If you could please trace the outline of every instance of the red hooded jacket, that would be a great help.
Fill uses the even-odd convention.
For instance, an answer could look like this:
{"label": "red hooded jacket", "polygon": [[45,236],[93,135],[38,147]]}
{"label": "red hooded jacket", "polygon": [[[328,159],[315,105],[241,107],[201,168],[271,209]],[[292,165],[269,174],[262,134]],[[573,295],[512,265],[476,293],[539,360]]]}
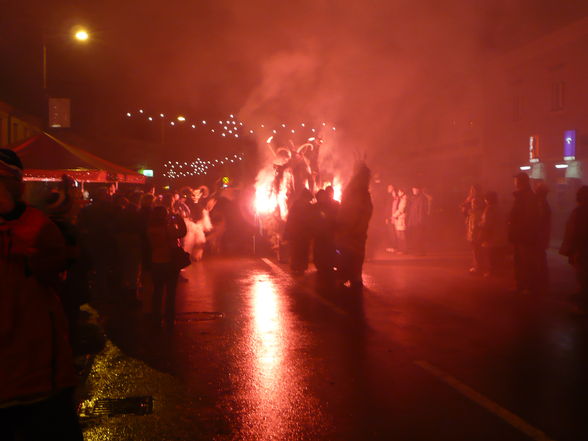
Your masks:
{"label": "red hooded jacket", "polygon": [[54,289],[65,263],[65,243],[57,227],[40,211],[20,203],[12,214],[0,218],[0,407],[34,402],[48,397],[59,390],[76,385],[76,375],[67,334],[67,326],[61,305]]}

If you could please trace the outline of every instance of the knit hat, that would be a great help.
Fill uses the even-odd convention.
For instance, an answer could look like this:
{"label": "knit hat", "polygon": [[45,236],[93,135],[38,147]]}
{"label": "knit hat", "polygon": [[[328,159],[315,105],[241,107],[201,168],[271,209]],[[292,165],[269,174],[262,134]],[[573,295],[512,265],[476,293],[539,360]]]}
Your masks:
{"label": "knit hat", "polygon": [[22,179],[23,169],[23,165],[20,159],[17,154],[13,151],[9,149],[0,149],[0,176],[6,176],[15,178]]}

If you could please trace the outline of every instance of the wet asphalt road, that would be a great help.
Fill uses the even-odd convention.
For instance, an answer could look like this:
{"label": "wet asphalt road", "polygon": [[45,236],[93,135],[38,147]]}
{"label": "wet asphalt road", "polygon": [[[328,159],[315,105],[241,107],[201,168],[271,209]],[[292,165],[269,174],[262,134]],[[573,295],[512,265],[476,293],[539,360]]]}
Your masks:
{"label": "wet asphalt road", "polygon": [[171,332],[155,329],[146,319],[145,311],[134,313],[112,306],[100,308],[105,328],[111,341],[97,358],[83,390],[89,406],[95,399],[145,395],[154,397],[153,413],[145,416],[126,415],[83,419],[86,440],[302,439],[315,440],[588,440],[588,415],[584,408],[586,393],[588,318],[573,309],[567,298],[574,288],[571,272],[553,255],[552,293],[540,298],[512,294],[508,276],[487,280],[467,275],[467,256],[447,255],[420,258],[393,257],[367,263],[364,292],[354,292],[321,284],[311,272],[302,278],[292,278],[284,267],[266,259],[216,259],[194,264],[183,272],[189,280],[179,286],[177,323]]}

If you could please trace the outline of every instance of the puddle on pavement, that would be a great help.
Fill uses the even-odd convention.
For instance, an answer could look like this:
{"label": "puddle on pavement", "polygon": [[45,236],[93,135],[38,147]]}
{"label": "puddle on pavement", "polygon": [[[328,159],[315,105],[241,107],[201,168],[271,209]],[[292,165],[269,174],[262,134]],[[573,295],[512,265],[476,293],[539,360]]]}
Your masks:
{"label": "puddle on pavement", "polygon": [[121,415],[145,415],[153,413],[153,397],[149,396],[138,396],[115,399],[106,398],[97,400],[92,403],[86,401],[81,403],[79,413],[80,418],[92,418],[105,416],[109,417]]}

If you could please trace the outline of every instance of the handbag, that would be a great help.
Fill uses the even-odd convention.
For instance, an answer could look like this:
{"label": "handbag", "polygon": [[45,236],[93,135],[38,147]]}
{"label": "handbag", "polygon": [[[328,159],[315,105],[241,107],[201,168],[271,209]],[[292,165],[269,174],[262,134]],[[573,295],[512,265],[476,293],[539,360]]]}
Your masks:
{"label": "handbag", "polygon": [[188,267],[191,263],[191,255],[180,247],[174,247],[172,253],[172,263],[175,268],[179,270]]}

